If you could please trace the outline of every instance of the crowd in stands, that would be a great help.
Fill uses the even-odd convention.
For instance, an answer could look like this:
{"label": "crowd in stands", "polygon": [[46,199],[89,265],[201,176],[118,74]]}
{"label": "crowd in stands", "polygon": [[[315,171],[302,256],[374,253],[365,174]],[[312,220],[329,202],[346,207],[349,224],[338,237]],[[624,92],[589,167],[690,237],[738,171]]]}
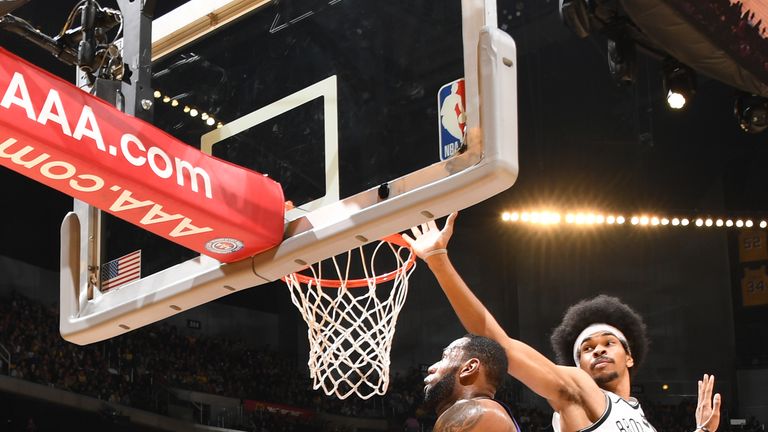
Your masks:
{"label": "crowd in stands", "polygon": [[[1,364],[0,373],[111,402],[167,415],[169,388],[184,389],[234,398],[253,400],[293,407],[312,413],[327,413],[351,417],[386,418],[394,427],[389,430],[430,431],[435,419],[434,414],[421,408],[424,372],[415,367],[403,373],[394,372],[387,395],[363,401],[354,396],[342,401],[312,390],[306,365],[266,348],[251,347],[240,341],[217,337],[194,337],[182,335],[175,326],[158,323],[106,341],[86,346],[78,346],[62,340],[58,330],[58,311],[15,293],[9,298],[0,298],[0,343],[11,352],[11,365]],[[257,409],[242,418],[239,428],[257,432],[344,431],[340,426],[321,420],[319,415],[294,416]],[[643,401],[645,412],[658,431],[669,432],[691,432],[695,400],[671,406]],[[531,407],[522,407],[514,403],[515,397],[509,386],[503,386],[497,397],[511,402],[523,432],[551,431],[551,413]],[[207,419],[208,424],[216,425],[214,419]]]}

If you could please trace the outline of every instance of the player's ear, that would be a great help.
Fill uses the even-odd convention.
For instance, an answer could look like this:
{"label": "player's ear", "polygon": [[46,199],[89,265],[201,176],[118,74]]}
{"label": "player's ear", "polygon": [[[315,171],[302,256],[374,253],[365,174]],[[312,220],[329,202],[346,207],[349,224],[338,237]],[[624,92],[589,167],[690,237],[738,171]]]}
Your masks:
{"label": "player's ear", "polygon": [[479,371],[480,367],[480,363],[479,359],[475,358],[470,358],[463,363],[460,369],[459,375],[460,379],[471,377],[476,375]]}
{"label": "player's ear", "polygon": [[633,367],[634,365],[634,360],[631,354],[628,353],[626,359],[626,367],[629,368]]}

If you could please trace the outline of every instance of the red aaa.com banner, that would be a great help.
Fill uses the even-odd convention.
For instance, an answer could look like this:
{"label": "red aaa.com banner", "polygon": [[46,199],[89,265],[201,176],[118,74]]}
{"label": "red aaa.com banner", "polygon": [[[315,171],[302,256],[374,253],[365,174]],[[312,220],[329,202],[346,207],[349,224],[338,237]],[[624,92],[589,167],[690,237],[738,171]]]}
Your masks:
{"label": "red aaa.com banner", "polygon": [[123,113],[102,100],[0,48],[0,164],[19,173],[101,209],[181,245],[224,262],[234,262],[277,245],[283,236],[284,199],[281,185],[265,176],[207,155],[143,121]]}

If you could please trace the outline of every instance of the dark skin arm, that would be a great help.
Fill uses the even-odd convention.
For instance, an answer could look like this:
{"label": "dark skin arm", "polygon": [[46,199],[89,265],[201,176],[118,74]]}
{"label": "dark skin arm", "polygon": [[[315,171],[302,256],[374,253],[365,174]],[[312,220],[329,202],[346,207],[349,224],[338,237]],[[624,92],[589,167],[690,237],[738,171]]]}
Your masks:
{"label": "dark skin arm", "polygon": [[518,432],[512,420],[505,411],[498,403],[488,399],[469,399],[458,401],[441,415],[438,419],[435,425],[434,432],[462,432],[467,431],[508,432]]}

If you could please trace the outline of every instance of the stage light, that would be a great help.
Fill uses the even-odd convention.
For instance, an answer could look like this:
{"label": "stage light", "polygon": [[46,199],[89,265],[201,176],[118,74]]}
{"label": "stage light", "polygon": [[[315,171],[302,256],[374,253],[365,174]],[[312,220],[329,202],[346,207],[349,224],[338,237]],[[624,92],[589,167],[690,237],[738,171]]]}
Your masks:
{"label": "stage light", "polygon": [[29,2],[29,0],[5,0],[0,2],[0,17],[9,14],[18,8]]}
{"label": "stage light", "polygon": [[[678,216],[674,217],[657,214],[638,214],[625,217],[620,215],[597,212],[568,212],[561,213],[555,210],[528,209],[527,211],[507,211],[500,214],[501,220],[505,222],[518,222],[525,224],[548,226],[555,226],[560,224],[584,227],[611,226],[618,226],[627,223],[638,228],[662,226],[667,227],[686,227],[691,226],[699,228],[732,227],[744,229],[768,228],[768,219],[761,217],[744,217],[739,219],[722,217],[706,217],[700,216],[691,218]],[[209,116],[207,124],[214,126],[214,118]]]}
{"label": "stage light", "polygon": [[768,100],[758,96],[747,94],[741,94],[736,99],[734,106],[734,114],[740,127],[744,132],[756,134],[761,132],[768,128]]}
{"label": "stage light", "polygon": [[589,7],[586,1],[582,0],[560,0],[560,17],[564,24],[568,27],[580,38],[585,38],[590,34],[591,28],[589,13]]}
{"label": "stage light", "polygon": [[633,83],[635,79],[635,65],[636,53],[634,41],[626,35],[621,34],[608,39],[607,44],[607,48],[609,72],[614,81],[621,85],[628,85]]}
{"label": "stage light", "polygon": [[665,61],[663,69],[664,74],[663,79],[663,86],[668,106],[674,110],[681,110],[691,101],[695,93],[696,84],[695,73],[693,70],[673,59],[669,59]]}
{"label": "stage light", "polygon": [[196,117],[198,114],[198,110],[193,108],[192,108],[189,113],[190,116],[192,117]]}

